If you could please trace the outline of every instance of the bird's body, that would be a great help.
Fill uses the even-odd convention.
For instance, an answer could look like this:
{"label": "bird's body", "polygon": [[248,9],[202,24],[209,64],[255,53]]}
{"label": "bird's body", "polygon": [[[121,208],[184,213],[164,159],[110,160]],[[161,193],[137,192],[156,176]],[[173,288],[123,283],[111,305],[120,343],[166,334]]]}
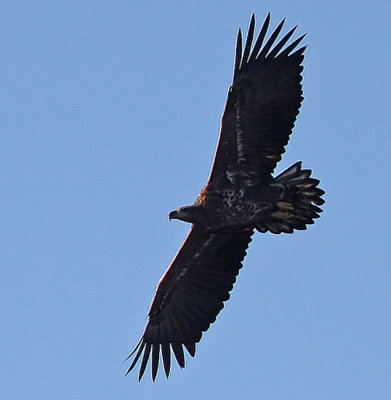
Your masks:
{"label": "bird's body", "polygon": [[[227,228],[231,226],[236,226],[254,224],[256,220],[269,213],[273,207],[270,200],[280,198],[278,188],[269,184],[256,187],[245,187],[238,190],[228,188],[213,190],[203,189],[193,206],[185,207],[173,212],[170,219],[181,219],[187,222],[202,224],[208,229],[213,230]],[[193,210],[193,215],[186,219],[185,212],[189,213],[189,208]],[[183,217],[179,218],[180,214]]]}
{"label": "bird's body", "polygon": [[182,207],[170,213],[169,218],[202,225],[205,229],[210,231],[243,226],[254,226],[261,232],[270,231],[274,233],[292,233],[294,229],[306,229],[306,224],[313,223],[312,218],[318,218],[317,213],[322,211],[317,206],[313,205],[307,210],[297,209],[294,204],[300,203],[309,205],[312,203],[319,204],[323,203],[320,190],[316,188],[319,181],[310,177],[310,170],[301,170],[301,163],[297,162],[282,174],[268,182],[260,183],[256,185],[234,188],[233,186],[212,188],[207,185],[199,194],[193,206]]}
{"label": "bird's body", "polygon": [[272,175],[277,163],[285,151],[302,99],[301,77],[304,48],[295,49],[304,36],[300,37],[285,47],[295,29],[290,30],[279,42],[275,43],[283,25],[283,20],[264,43],[270,20],[269,13],[253,46],[255,19],[252,15],[244,49],[240,29],[238,35],[233,82],[230,88],[222,120],[219,140],[209,180],[192,205],[179,208],[169,214],[169,219],[179,219],[192,224],[192,228],[172,263],[160,280],[149,311],[149,320],[142,338],[130,356],[136,354],[128,372],[134,368],[141,357],[139,380],[143,375],[151,355],[152,379],[156,378],[160,357],[167,377],[170,371],[172,351],[181,367],[185,365],[183,347],[194,357],[195,345],[217,316],[232,289],[254,232],[291,233],[295,230],[303,230],[317,218],[322,210],[318,206],[325,202],[321,197],[325,191],[318,188],[319,180],[310,177],[312,171],[301,169],[301,162],[297,162],[277,177]]}

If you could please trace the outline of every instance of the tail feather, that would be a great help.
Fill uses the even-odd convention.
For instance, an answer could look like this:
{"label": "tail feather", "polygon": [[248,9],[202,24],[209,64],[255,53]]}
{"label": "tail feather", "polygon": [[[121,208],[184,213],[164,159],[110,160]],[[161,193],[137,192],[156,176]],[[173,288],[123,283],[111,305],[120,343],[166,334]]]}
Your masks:
{"label": "tail feather", "polygon": [[313,224],[315,219],[319,218],[322,210],[319,206],[325,202],[322,196],[325,192],[318,187],[320,181],[310,177],[312,171],[307,169],[301,169],[301,162],[297,162],[275,178],[273,185],[282,188],[282,196],[275,204],[275,208],[269,217],[262,221],[256,224],[256,228],[263,233],[269,231],[276,234],[283,233],[293,233],[294,230],[305,230],[309,224]]}

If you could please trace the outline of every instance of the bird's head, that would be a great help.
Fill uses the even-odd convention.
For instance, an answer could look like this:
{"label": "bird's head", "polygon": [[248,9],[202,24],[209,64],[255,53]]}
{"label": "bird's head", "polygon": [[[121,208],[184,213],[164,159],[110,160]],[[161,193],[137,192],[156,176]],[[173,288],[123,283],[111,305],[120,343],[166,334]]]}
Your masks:
{"label": "bird's head", "polygon": [[205,214],[204,209],[202,206],[186,206],[170,212],[169,215],[169,220],[176,219],[192,223],[197,223],[204,222],[204,218]]}

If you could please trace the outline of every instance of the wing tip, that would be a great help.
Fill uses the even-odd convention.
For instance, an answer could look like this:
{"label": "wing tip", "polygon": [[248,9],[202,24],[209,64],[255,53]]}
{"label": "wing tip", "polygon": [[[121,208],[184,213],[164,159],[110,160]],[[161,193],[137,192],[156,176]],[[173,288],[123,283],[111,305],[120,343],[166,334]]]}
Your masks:
{"label": "wing tip", "polygon": [[239,71],[241,66],[242,52],[242,31],[240,27],[238,30],[236,42],[235,64],[234,69],[234,77],[236,76]]}
{"label": "wing tip", "polygon": [[266,43],[263,46],[263,42],[268,31],[271,19],[271,12],[269,11],[266,16],[263,23],[257,38],[256,38],[253,48],[252,45],[254,36],[256,16],[254,12],[251,15],[248,29],[243,51],[243,40],[241,27],[238,30],[236,45],[236,52],[234,72],[234,81],[238,74],[238,73],[244,66],[257,59],[264,59],[268,57],[289,56],[299,52],[304,53],[307,46],[304,46],[297,51],[291,54],[291,53],[303,39],[307,35],[304,34],[287,46],[285,46],[288,41],[299,25],[297,23],[276,45],[275,43],[286,21],[286,17],[283,18],[272,32]]}

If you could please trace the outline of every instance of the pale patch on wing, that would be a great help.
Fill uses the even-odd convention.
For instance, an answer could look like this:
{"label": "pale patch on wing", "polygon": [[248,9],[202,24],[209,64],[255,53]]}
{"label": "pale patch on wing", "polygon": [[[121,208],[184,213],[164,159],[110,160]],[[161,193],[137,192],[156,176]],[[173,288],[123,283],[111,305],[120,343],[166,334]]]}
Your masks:
{"label": "pale patch on wing", "polygon": [[245,148],[243,132],[241,125],[240,110],[238,106],[236,108],[236,142],[238,158],[237,159],[237,166],[241,163],[246,161],[245,152]]}
{"label": "pale patch on wing", "polygon": [[[201,255],[203,251],[211,242],[216,236],[216,234],[211,233],[206,241],[202,243],[202,245],[199,250],[195,253],[193,255],[183,267],[176,277],[173,283],[172,287],[174,287],[186,274],[193,261]],[[168,290],[161,299],[158,305],[158,309],[162,310],[166,304],[166,298],[170,296],[171,294]],[[170,269],[171,265],[170,265],[160,279],[157,286],[156,293],[159,287],[166,277]],[[154,304],[154,300],[153,298],[150,308],[149,313],[150,313]],[[181,250],[180,248],[177,254],[178,255]],[[191,231],[190,231],[188,236],[190,236]],[[175,260],[177,256],[173,259]]]}
{"label": "pale patch on wing", "polygon": [[186,265],[186,267],[184,267],[176,279],[177,282],[181,276],[182,277],[187,271],[189,267],[189,263],[190,264],[202,254],[203,250],[207,247],[208,247],[211,242],[217,235],[213,233],[212,232],[209,236],[209,238],[205,241],[197,252],[193,255],[192,259],[190,259]]}
{"label": "pale patch on wing", "polygon": [[182,269],[179,273],[175,280],[175,284],[179,281],[180,281],[183,276],[185,276],[188,270],[191,263],[198,258],[199,258],[205,248],[208,247],[211,242],[216,236],[216,234],[211,233],[213,234],[210,234],[208,239],[204,242],[200,248],[193,256],[188,262]]}
{"label": "pale patch on wing", "polygon": [[249,171],[242,168],[242,165],[246,163],[247,159],[245,141],[245,133],[242,125],[240,112],[240,108],[238,104],[235,105],[235,138],[236,152],[237,158],[231,164],[227,166],[225,173],[228,180],[234,185],[240,180],[242,186],[251,186],[253,181],[253,174]]}

